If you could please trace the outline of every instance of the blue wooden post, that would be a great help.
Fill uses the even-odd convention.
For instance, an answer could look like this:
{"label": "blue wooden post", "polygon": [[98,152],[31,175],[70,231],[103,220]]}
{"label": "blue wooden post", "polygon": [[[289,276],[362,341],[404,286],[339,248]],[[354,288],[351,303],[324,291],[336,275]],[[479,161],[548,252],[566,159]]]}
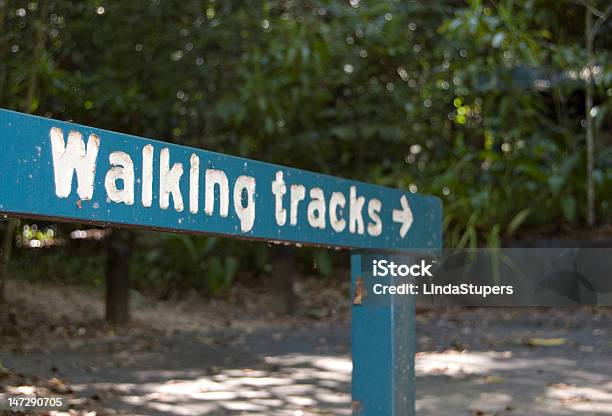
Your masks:
{"label": "blue wooden post", "polygon": [[[364,273],[365,265],[361,262],[366,256],[355,252],[351,256],[352,302],[352,355],[353,363],[352,386],[352,403],[353,415],[368,416],[414,416],[416,412],[415,407],[415,359],[416,345],[415,310],[415,297],[408,295],[389,296],[386,302],[367,302],[368,290]],[[428,228],[419,233],[407,233],[408,246],[414,249],[438,249],[442,247],[442,210],[440,204],[431,206],[429,211],[423,214],[431,221]],[[376,277],[378,283],[389,285],[394,283],[391,277]],[[363,295],[358,296],[359,287]],[[373,256],[367,256],[368,262]]]}
{"label": "blue wooden post", "polygon": [[[365,306],[354,303],[352,311],[352,352],[353,364],[352,387],[352,407],[354,415],[367,416],[415,416],[414,359],[416,347],[415,336],[414,301],[413,296],[394,296],[390,298],[391,306]],[[361,255],[354,253],[351,257],[352,282],[353,292],[360,284],[361,274]]]}

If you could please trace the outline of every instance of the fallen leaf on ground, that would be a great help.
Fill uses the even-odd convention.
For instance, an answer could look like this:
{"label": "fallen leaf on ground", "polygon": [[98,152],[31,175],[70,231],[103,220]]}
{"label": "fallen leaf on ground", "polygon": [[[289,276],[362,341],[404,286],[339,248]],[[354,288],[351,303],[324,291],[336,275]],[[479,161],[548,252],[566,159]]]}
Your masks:
{"label": "fallen leaf on ground", "polygon": [[487,383],[500,384],[504,382],[504,380],[502,377],[489,375],[489,376],[484,377],[483,381],[484,380]]}
{"label": "fallen leaf on ground", "polygon": [[534,346],[543,346],[547,347],[552,346],[558,346],[562,345],[566,343],[566,338],[530,338],[526,340],[527,345]]}
{"label": "fallen leaf on ground", "polygon": [[58,378],[54,377],[48,381],[50,390],[56,393],[61,394],[67,394],[72,393],[72,389],[61,380]]}

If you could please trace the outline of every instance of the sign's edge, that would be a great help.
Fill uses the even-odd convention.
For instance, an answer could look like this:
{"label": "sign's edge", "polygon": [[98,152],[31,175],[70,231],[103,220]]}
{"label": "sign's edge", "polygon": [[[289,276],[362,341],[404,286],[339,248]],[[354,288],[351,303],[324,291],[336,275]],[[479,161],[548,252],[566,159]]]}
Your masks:
{"label": "sign's edge", "polygon": [[388,186],[365,182],[360,180],[352,179],[339,176],[335,176],[325,173],[316,172],[306,169],[297,168],[256,159],[249,159],[245,157],[233,155],[185,145],[172,142],[165,142],[161,140],[119,132],[97,127],[91,126],[35,115],[20,112],[3,108],[0,108],[0,114],[3,112],[10,113],[15,115],[31,117],[48,122],[52,121],[85,129],[93,129],[102,132],[124,136],[125,138],[151,141],[163,145],[169,145],[176,146],[185,150],[198,151],[203,151],[217,156],[234,158],[244,162],[256,162],[270,167],[277,168],[295,170],[315,175],[319,175],[334,180],[342,180],[368,186],[373,186],[397,192],[401,192],[409,196],[411,195],[426,199],[432,199],[437,200],[440,205],[442,200],[437,196],[411,192],[401,188],[393,188]]}

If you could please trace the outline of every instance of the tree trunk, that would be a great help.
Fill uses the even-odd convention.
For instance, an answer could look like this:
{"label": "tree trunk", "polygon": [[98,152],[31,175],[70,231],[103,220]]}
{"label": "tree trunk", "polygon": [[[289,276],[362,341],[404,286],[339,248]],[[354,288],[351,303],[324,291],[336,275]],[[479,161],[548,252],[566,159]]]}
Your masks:
{"label": "tree trunk", "polygon": [[106,265],[106,321],[115,325],[126,325],[129,321],[129,263],[130,251],[129,231],[123,231],[114,229],[108,238],[106,244],[106,252],[107,256]]}
{"label": "tree trunk", "polygon": [[593,52],[592,13],[591,8],[592,4],[589,0],[586,10],[586,28],[585,32],[586,36],[587,56],[587,67],[585,107],[586,117],[586,180],[587,202],[587,222],[589,226],[594,226],[595,222],[595,196],[593,179],[594,161],[594,154],[593,119],[592,111],[593,103],[593,78],[592,74],[593,66]]}
{"label": "tree trunk", "polygon": [[26,94],[24,98],[23,111],[27,113],[32,113],[34,109],[32,107],[38,79],[39,62],[45,46],[45,35],[47,19],[47,10],[48,2],[44,0],[41,5],[39,18],[36,24],[36,38],[32,55],[32,61],[28,77]]}
{"label": "tree trunk", "polygon": [[[7,94],[6,89],[8,74],[8,41],[4,44],[0,44],[0,61],[4,67],[0,72],[0,102],[5,103],[5,98]],[[5,24],[7,12],[7,7],[6,0],[0,0],[0,33],[6,33]]]}

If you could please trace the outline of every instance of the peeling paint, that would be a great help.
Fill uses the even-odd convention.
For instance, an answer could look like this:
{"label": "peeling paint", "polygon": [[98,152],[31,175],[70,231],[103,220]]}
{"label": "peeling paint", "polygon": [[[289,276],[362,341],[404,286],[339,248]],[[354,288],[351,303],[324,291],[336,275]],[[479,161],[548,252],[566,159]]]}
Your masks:
{"label": "peeling paint", "polygon": [[[131,158],[127,153],[115,151],[109,155],[109,162],[112,167],[109,169],[105,178],[105,187],[108,197],[112,202],[119,203],[124,203],[128,205],[133,205],[134,201],[134,166]],[[117,188],[117,181],[123,182],[123,189]]]}
{"label": "peeling paint", "polygon": [[169,198],[171,194],[176,212],[183,212],[183,200],[180,188],[180,180],[183,173],[183,167],[182,163],[175,163],[170,169],[169,162],[170,154],[168,148],[165,148],[160,151],[160,164],[159,187],[159,202],[160,208],[166,210],[169,206]]}
{"label": "peeling paint", "polygon": [[60,128],[54,127],[50,130],[56,194],[59,198],[66,198],[70,195],[72,186],[72,179],[76,170],[78,186],[76,191],[82,200],[89,200],[93,197],[94,187],[94,180],[96,168],[96,159],[99,149],[100,141],[99,137],[94,134],[89,135],[88,142],[86,147],[80,132],[74,131],[69,131],[67,145],[64,141],[64,133]]}

